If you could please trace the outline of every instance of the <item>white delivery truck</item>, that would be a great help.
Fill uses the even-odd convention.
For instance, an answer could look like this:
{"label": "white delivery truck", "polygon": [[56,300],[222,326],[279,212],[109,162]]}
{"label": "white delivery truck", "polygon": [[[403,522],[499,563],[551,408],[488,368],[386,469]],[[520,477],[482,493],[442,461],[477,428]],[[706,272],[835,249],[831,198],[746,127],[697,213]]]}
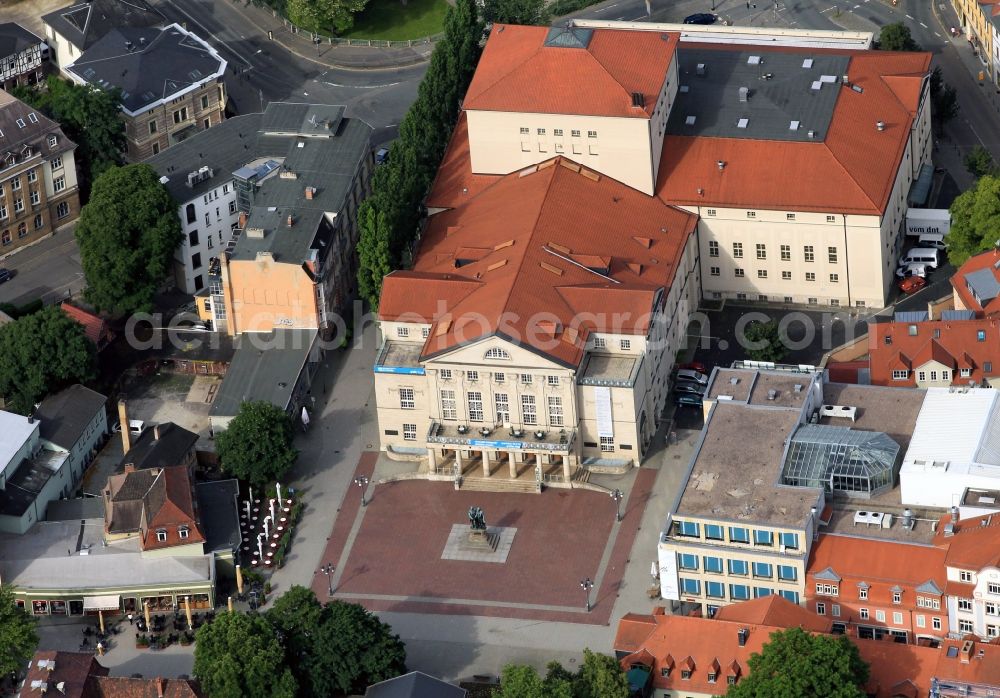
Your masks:
{"label": "white delivery truck", "polygon": [[936,209],[908,208],[906,215],[906,235],[913,236],[934,235],[942,238],[950,231],[951,221],[950,211],[946,209]]}

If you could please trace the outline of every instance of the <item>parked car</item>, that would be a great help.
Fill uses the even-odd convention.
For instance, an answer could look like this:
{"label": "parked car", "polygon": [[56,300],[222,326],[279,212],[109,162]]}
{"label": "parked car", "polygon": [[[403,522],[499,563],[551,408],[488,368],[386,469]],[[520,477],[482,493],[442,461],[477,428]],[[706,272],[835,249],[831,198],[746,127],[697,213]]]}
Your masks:
{"label": "parked car", "polygon": [[710,13],[698,13],[687,16],[683,21],[684,24],[709,25],[714,24],[717,20],[717,16]]}
{"label": "parked car", "polygon": [[375,161],[376,165],[380,165],[384,163],[388,160],[389,153],[389,149],[385,148],[379,148],[375,154]]}
{"label": "parked car", "polygon": [[692,394],[700,397],[704,395],[705,387],[695,383],[685,382],[678,382],[673,385],[673,390],[675,394]]}
{"label": "parked car", "polygon": [[899,289],[906,294],[913,294],[925,288],[928,282],[923,276],[910,276],[899,282]]}
{"label": "parked car", "polygon": [[675,395],[674,400],[675,405],[679,407],[688,406],[702,408],[702,397],[698,395],[686,393],[680,393]]}
{"label": "parked car", "polygon": [[14,277],[14,272],[6,268],[0,268],[0,283],[4,283]]}
{"label": "parked car", "polygon": [[[131,435],[136,438],[142,435],[148,427],[143,420],[139,420],[129,419],[129,430]],[[121,433],[121,422],[116,422],[113,427],[113,431],[116,433]]]}
{"label": "parked car", "polygon": [[694,361],[692,362],[684,363],[680,364],[675,367],[677,371],[684,370],[695,371],[695,372],[707,375],[709,372],[708,368],[701,362]]}
{"label": "parked car", "polygon": [[705,373],[689,369],[680,369],[676,372],[675,379],[682,381],[691,381],[703,385],[707,385],[708,381],[708,377]]}
{"label": "parked car", "polygon": [[925,277],[927,276],[928,270],[927,266],[923,264],[906,264],[898,267],[896,271],[896,276],[899,278],[907,278],[912,276]]}

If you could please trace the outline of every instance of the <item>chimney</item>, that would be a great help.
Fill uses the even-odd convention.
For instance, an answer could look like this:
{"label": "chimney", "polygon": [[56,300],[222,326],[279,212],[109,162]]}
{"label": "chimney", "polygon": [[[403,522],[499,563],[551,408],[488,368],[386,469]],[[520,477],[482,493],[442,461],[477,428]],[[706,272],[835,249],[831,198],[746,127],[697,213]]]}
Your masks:
{"label": "chimney", "polygon": [[960,661],[962,664],[966,664],[970,663],[974,649],[974,640],[966,640],[962,642],[960,654]]}
{"label": "chimney", "polygon": [[131,436],[129,426],[129,420],[127,406],[125,400],[119,400],[118,407],[123,447],[123,452],[127,454],[131,448]]}
{"label": "chimney", "polygon": [[305,188],[305,196],[306,200],[312,200],[314,196],[315,191],[314,187],[309,186]]}
{"label": "chimney", "polygon": [[744,627],[738,631],[738,642],[740,647],[745,647],[748,637],[749,632],[748,628]]}
{"label": "chimney", "polygon": [[885,122],[881,121],[876,122],[876,127],[878,131],[884,131],[886,126]]}
{"label": "chimney", "polygon": [[959,508],[956,504],[951,507],[951,523],[958,523],[960,514],[959,513]]}
{"label": "chimney", "polygon": [[159,440],[161,435],[160,430],[160,424],[156,424],[153,429],[154,433],[154,440],[158,441]]}
{"label": "chimney", "polygon": [[247,216],[246,212],[241,211],[239,215],[239,229],[246,229],[247,220]]}
{"label": "chimney", "polygon": [[157,697],[160,698],[164,698],[166,689],[166,679],[161,677],[156,679]]}
{"label": "chimney", "polygon": [[129,473],[135,472],[135,468],[134,463],[126,463],[124,467],[124,473],[128,474]]}
{"label": "chimney", "polygon": [[287,218],[287,225],[288,227],[292,227],[294,222],[294,218],[292,214],[289,214]]}

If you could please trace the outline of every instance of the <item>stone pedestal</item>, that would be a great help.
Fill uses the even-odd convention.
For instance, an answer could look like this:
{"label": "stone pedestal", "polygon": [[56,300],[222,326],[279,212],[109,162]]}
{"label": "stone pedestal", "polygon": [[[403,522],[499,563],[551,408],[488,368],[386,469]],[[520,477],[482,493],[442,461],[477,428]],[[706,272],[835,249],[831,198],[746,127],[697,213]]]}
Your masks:
{"label": "stone pedestal", "polygon": [[496,531],[491,531],[487,530],[470,530],[468,534],[467,545],[476,550],[483,550],[496,551],[500,536]]}

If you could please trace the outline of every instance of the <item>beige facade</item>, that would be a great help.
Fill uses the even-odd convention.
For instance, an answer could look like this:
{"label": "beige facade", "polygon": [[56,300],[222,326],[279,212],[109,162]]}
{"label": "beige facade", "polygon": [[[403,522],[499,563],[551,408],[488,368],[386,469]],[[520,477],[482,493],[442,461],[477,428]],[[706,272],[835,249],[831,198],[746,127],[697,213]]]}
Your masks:
{"label": "beige facade", "polygon": [[222,122],[225,118],[226,94],[223,78],[219,76],[200,85],[195,89],[134,115],[123,111],[127,142],[126,159],[130,162],[138,162],[155,155],[195,132],[207,129]]}
{"label": "beige facade", "polygon": [[579,466],[594,463],[622,468],[641,461],[656,429],[667,399],[669,371],[686,338],[688,321],[700,293],[695,236],[690,236],[672,286],[658,305],[648,336],[592,332],[581,364],[575,368],[553,361],[539,351],[495,335],[430,358],[420,358],[431,324],[383,321],[379,324],[383,342],[375,364],[375,387],[382,450],[427,457],[432,470],[447,476],[475,461],[487,477],[501,464],[513,476],[527,467],[536,467],[538,482],[569,482]]}

